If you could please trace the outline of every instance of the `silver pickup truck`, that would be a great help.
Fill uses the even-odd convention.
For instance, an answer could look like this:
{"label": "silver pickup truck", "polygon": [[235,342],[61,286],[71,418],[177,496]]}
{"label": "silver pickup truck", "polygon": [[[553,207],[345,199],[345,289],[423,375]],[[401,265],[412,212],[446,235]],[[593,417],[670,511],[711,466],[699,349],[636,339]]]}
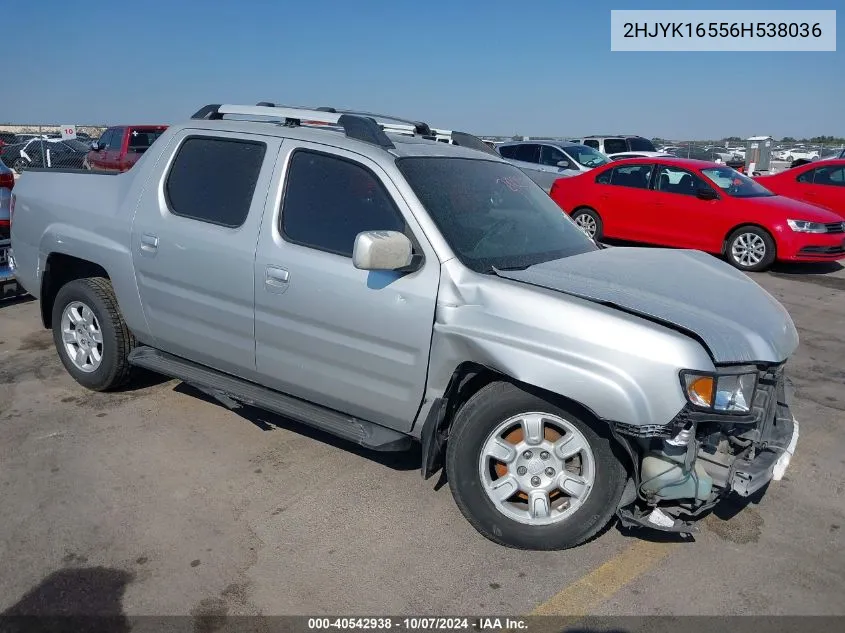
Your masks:
{"label": "silver pickup truck", "polygon": [[421,443],[421,473],[427,478],[444,467],[456,504],[478,532],[498,543],[519,548],[556,549],[575,546],[596,535],[617,514],[623,525],[692,533],[697,519],[728,495],[752,496],[783,475],[796,444],[799,428],[789,410],[784,366],[799,342],[793,323],[782,306],[748,277],[709,255],[693,251],[600,247],[579,230],[543,191],[517,168],[487,152],[391,131],[365,115],[266,106],[211,105],[166,131],[129,172],[121,174],[28,170],[17,184],[12,229],[12,261],[20,282],[40,303],[44,328],[51,328],[62,364],[82,386],[95,390],[119,389],[138,367],[181,379],[232,407],[252,404],[376,450],[399,451]]}

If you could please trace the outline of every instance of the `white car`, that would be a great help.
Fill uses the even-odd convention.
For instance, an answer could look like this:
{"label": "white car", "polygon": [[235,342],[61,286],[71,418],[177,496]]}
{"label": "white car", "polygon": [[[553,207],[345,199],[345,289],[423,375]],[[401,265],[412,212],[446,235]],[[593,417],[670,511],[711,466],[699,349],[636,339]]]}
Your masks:
{"label": "white car", "polygon": [[808,160],[817,160],[820,156],[819,151],[803,148],[795,148],[787,150],[784,160],[790,162],[801,159]]}
{"label": "white car", "polygon": [[655,157],[666,158],[676,158],[677,156],[668,152],[662,151],[648,152],[650,151],[631,151],[627,152],[621,152],[608,155],[609,158],[614,161],[623,159],[638,158],[651,158]]}

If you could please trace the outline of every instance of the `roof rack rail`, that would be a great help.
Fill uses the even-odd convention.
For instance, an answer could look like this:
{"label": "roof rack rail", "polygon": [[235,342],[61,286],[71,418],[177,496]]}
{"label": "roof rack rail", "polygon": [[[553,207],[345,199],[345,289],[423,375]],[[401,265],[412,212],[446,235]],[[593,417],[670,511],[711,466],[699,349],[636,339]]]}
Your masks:
{"label": "roof rack rail", "polygon": [[[270,105],[254,105],[210,104],[199,109],[191,119],[220,120],[226,115],[254,117],[265,117],[271,119],[281,119],[284,126],[295,127],[311,124],[333,125],[342,128],[347,137],[377,145],[386,149],[393,149],[395,146],[377,122],[371,117],[342,113],[336,113],[313,109]],[[259,102],[263,104],[268,104],[271,102]]]}
{"label": "roof rack rail", "polygon": [[325,125],[341,127],[348,137],[378,145],[387,149],[396,148],[384,132],[414,136],[418,135],[430,140],[442,140],[446,138],[448,142],[498,156],[494,149],[478,137],[468,133],[434,128],[423,122],[390,115],[377,114],[363,111],[340,109],[328,106],[323,106],[315,108],[283,105],[267,101],[262,101],[254,106],[228,105],[215,104],[204,106],[193,115],[192,119],[222,119],[224,114],[267,117],[282,120],[285,126],[316,125]]}

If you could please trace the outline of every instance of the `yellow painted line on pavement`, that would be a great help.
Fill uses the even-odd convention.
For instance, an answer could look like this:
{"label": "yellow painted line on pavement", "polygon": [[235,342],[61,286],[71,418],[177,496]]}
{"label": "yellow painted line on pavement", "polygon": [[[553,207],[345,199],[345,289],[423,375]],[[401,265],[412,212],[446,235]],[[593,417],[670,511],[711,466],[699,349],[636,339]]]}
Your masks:
{"label": "yellow painted line on pavement", "polygon": [[644,541],[638,541],[619,554],[568,586],[533,610],[529,615],[550,615],[584,617],[590,615],[595,607],[604,602],[632,581],[655,567],[676,547],[678,543],[659,543]]}

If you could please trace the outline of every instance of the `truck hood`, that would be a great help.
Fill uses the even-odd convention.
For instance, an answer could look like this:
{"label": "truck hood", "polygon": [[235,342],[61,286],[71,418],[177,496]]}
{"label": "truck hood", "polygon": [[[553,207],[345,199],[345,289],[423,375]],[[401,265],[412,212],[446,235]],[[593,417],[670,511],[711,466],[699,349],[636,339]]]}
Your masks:
{"label": "truck hood", "polygon": [[683,331],[705,345],[715,363],[779,363],[785,361],[798,346],[798,336],[791,317],[778,301],[743,273],[708,254],[698,251],[617,247],[604,249],[535,265],[523,270],[496,271],[500,277],[557,291],[614,307]]}

